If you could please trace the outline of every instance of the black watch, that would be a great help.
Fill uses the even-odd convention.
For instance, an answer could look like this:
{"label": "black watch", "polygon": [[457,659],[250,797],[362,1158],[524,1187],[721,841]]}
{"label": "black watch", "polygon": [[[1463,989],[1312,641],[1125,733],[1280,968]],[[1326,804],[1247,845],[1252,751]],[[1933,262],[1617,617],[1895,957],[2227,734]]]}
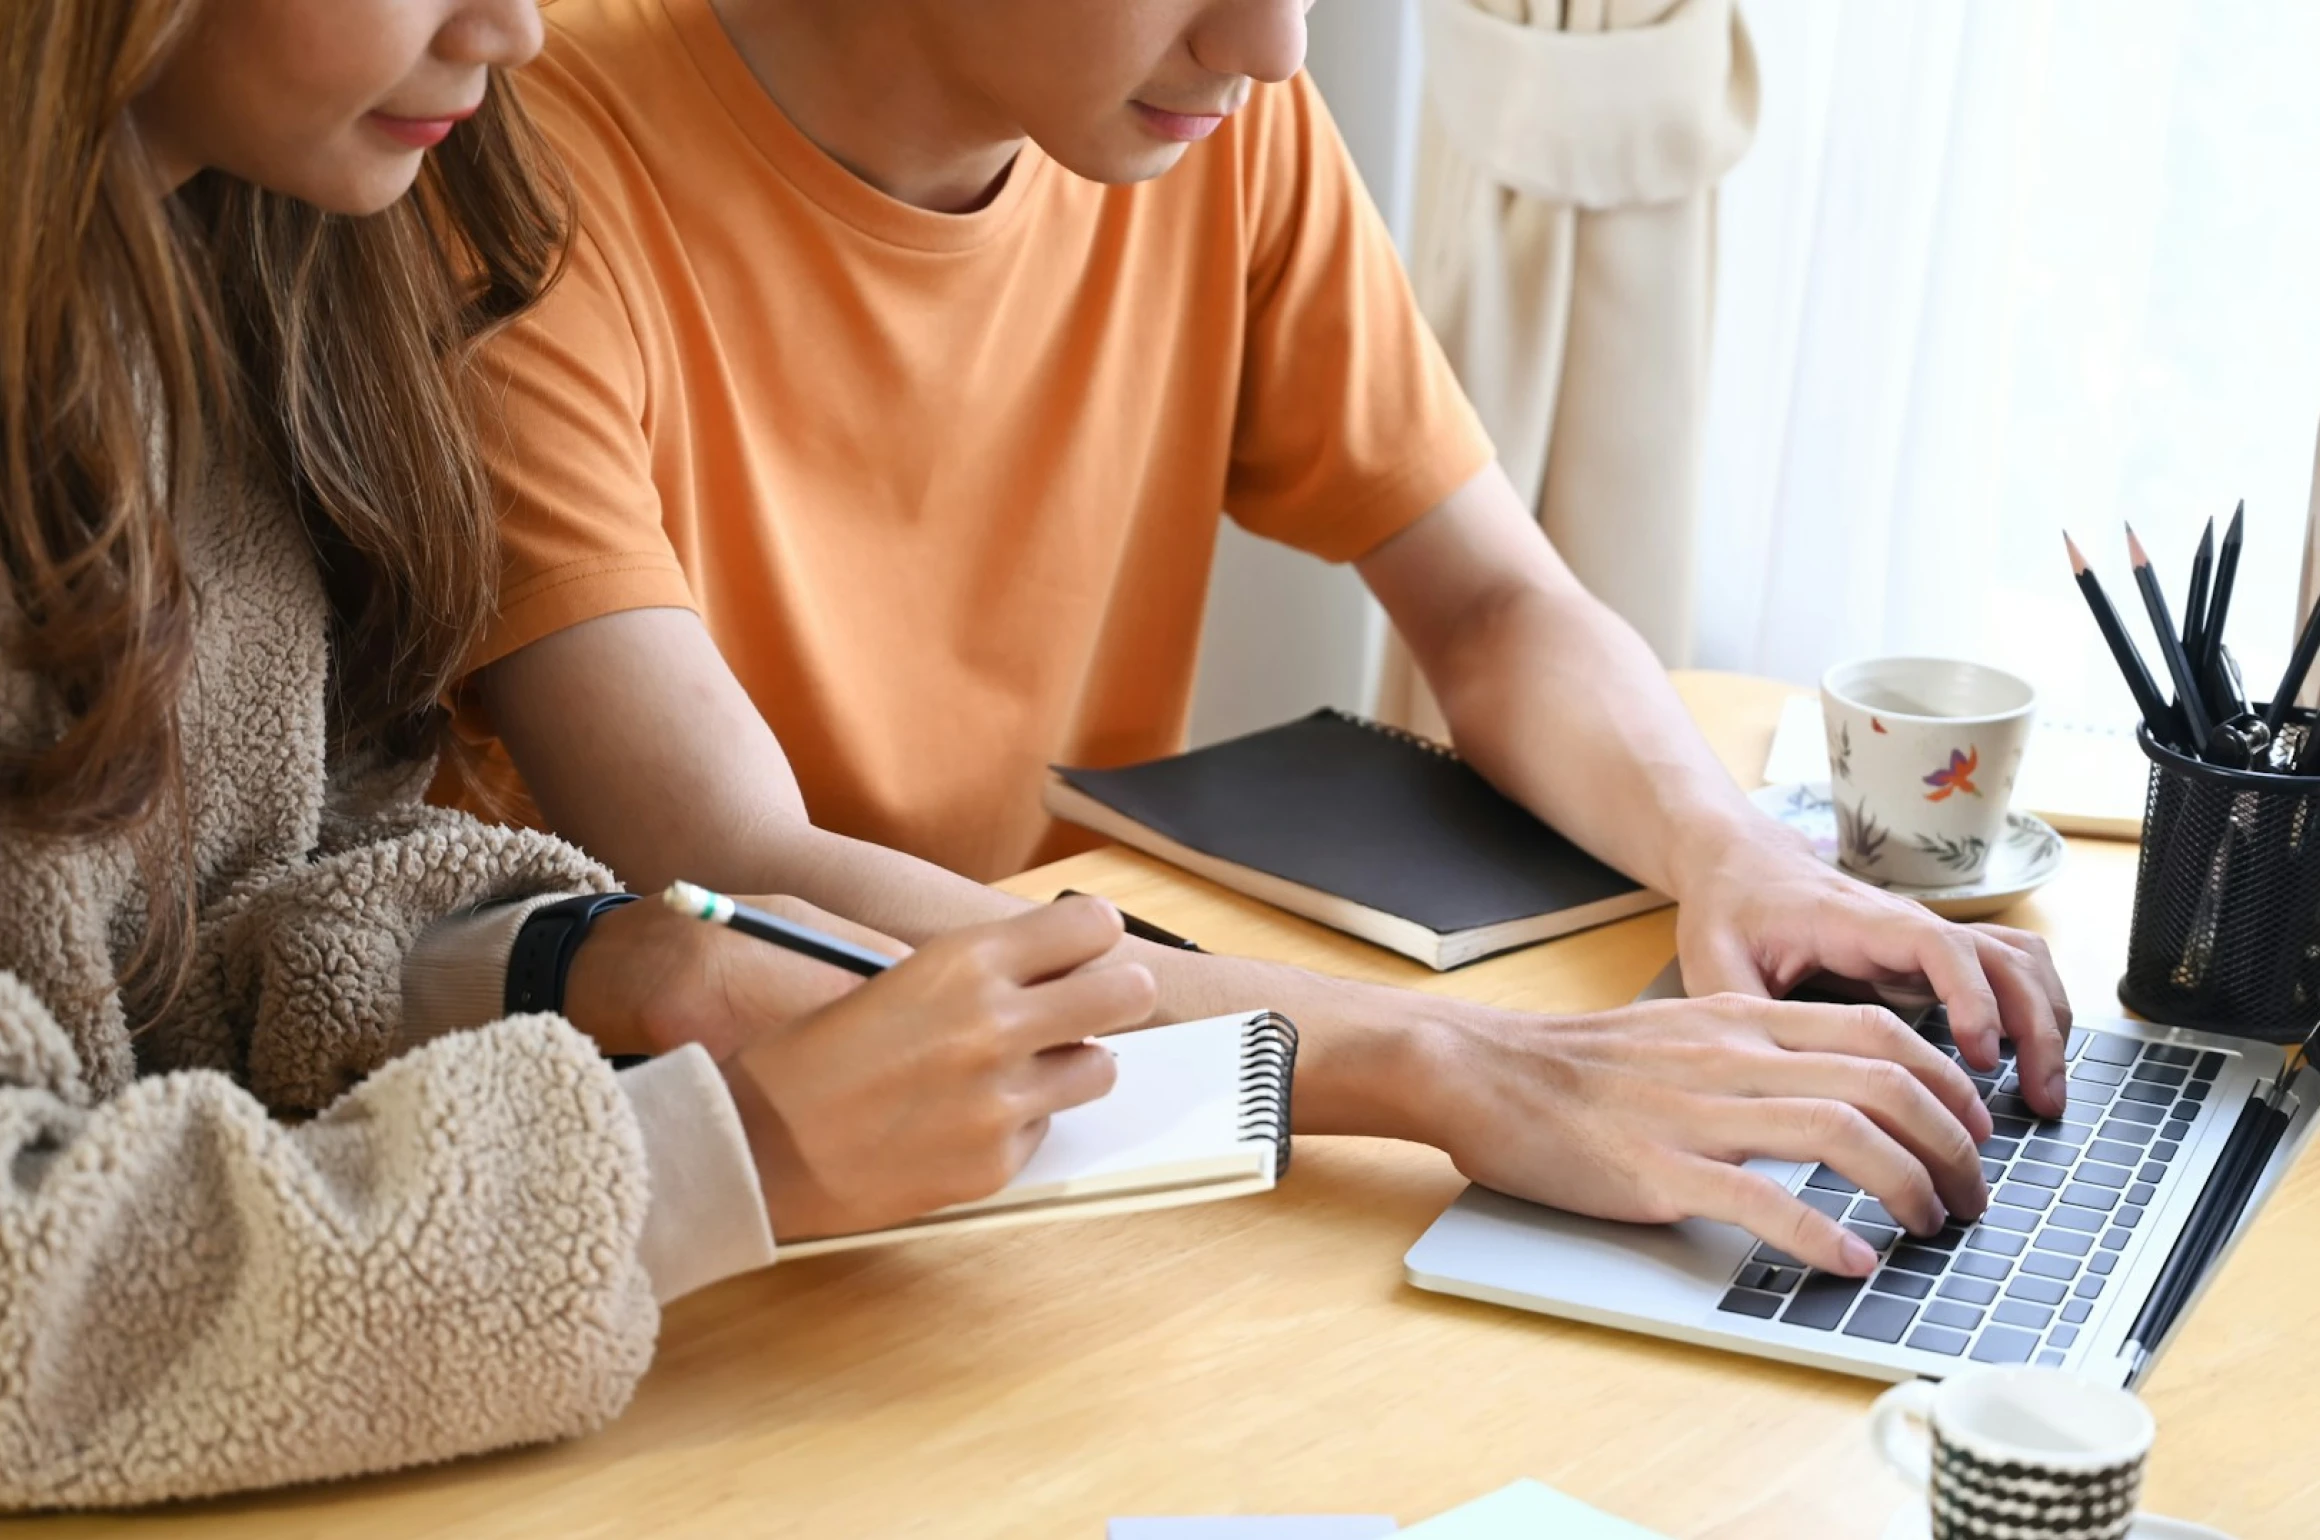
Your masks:
{"label": "black watch", "polygon": [[503,1003],[507,1015],[563,1011],[566,981],[573,959],[595,920],[610,910],[635,901],[636,895],[623,892],[577,896],[546,905],[529,914],[518,933],[508,961]]}

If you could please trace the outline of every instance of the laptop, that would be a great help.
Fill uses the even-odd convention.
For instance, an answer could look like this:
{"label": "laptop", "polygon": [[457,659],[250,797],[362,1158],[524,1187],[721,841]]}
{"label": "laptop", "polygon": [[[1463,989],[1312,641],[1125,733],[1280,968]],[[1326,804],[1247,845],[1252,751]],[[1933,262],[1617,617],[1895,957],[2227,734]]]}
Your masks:
{"label": "laptop", "polygon": [[1882,1380],[1938,1378],[1976,1364],[2040,1363],[2114,1386],[2137,1383],[2305,1141],[2320,1096],[2272,1093],[2288,1059],[2279,1046],[2119,1019],[2078,1026],[2069,1033],[2070,1107],[2064,1120],[2042,1121],[2017,1094],[2010,1043],[1997,1071],[1985,1074],[1962,1062],[1938,1006],[1918,1017],[1916,1030],[1959,1062],[1982,1090],[1997,1130],[1982,1151],[1992,1206],[1978,1222],[1923,1240],[1905,1233],[1876,1202],[1827,1167],[1768,1161],[1749,1163],[1871,1242],[1882,1260],[1866,1281],[1815,1272],[1735,1226],[1697,1219],[1662,1228],[1587,1219],[1470,1186],[1405,1255],[1405,1276],[1418,1288]]}

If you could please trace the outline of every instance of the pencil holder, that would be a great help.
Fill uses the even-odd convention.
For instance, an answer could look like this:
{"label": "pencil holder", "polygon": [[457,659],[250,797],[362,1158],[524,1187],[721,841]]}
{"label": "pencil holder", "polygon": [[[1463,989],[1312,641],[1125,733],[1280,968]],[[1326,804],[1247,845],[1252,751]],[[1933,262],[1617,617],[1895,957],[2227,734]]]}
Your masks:
{"label": "pencil holder", "polygon": [[[2155,1022],[2273,1041],[2299,1041],[2320,1014],[2320,778],[2230,769],[2192,759],[2137,731],[2138,742],[2152,762],[2127,960],[2118,995],[2131,1010]],[[2293,716],[2310,730],[2314,714],[2298,710]]]}

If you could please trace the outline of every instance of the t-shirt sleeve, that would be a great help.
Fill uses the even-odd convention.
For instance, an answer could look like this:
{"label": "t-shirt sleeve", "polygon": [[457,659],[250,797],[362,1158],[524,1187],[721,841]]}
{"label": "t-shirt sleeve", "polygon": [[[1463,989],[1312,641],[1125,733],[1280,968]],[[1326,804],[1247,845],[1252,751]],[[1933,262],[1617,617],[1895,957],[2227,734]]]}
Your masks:
{"label": "t-shirt sleeve", "polygon": [[1422,516],[1483,468],[1495,452],[1418,308],[1389,233],[1369,197],[1315,86],[1303,74],[1252,106],[1244,181],[1249,258],[1247,338],[1225,507],[1248,530],[1336,562],[1357,559]]}
{"label": "t-shirt sleeve", "polygon": [[604,247],[589,227],[586,191],[560,279],[535,309],[488,345],[480,361],[482,438],[500,512],[503,567],[499,610],[470,666],[478,669],[549,635],[602,615],[639,608],[696,606],[665,523],[653,471],[647,360],[631,310]]}

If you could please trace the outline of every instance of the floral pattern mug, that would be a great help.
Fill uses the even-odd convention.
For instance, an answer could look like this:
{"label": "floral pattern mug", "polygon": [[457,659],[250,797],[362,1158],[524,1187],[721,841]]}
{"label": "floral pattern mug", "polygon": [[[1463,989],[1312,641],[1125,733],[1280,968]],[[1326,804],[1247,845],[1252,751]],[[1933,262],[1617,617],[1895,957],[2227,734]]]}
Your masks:
{"label": "floral pattern mug", "polygon": [[1982,664],[1933,658],[1891,658],[1854,661],[1828,670],[1821,688],[1841,865],[1883,883],[1930,887],[1976,881],[2002,829],[2035,711],[2035,691],[2024,680]]}

